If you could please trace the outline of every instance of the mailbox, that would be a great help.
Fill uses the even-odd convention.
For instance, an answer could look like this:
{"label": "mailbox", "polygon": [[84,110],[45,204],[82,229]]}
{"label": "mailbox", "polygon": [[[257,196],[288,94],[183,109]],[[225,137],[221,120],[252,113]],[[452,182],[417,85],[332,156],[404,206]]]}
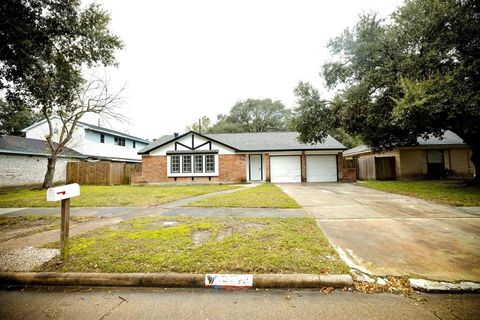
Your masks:
{"label": "mailbox", "polygon": [[75,183],[74,184],[70,184],[52,188],[47,189],[47,201],[58,201],[78,196],[80,195],[80,188],[79,184]]}

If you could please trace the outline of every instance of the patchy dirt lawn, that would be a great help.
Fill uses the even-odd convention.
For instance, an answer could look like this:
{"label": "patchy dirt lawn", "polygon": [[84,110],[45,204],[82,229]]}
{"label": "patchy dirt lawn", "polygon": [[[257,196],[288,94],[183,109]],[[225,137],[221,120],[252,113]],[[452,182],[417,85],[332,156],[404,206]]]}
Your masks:
{"label": "patchy dirt lawn", "polygon": [[[56,216],[35,216],[18,216],[10,217],[0,216],[0,240],[1,242],[34,234],[55,229],[60,228],[60,217]],[[85,222],[92,221],[99,218],[93,217],[72,217],[70,224],[82,223]]]}
{"label": "patchy dirt lawn", "polygon": [[[302,273],[325,274],[348,273],[349,269],[338,256],[312,218],[240,218],[236,217],[212,218],[163,217],[159,218],[139,218],[130,220],[114,226],[106,227],[72,239],[70,243],[70,256],[65,262],[55,259],[41,267],[43,271],[104,272],[180,272],[209,273],[244,272],[253,273]],[[49,248],[57,248],[59,244],[51,244]]]}

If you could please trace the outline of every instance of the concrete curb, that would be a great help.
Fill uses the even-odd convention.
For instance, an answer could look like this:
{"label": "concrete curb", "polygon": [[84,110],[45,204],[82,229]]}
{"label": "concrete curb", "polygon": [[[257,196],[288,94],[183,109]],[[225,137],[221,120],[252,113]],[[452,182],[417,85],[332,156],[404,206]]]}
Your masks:
{"label": "concrete curb", "polygon": [[[130,287],[134,286],[143,287],[171,287],[194,288],[205,288],[205,274],[165,273],[78,273],[32,272],[0,272],[0,284],[17,285],[76,286],[107,286]],[[253,288],[312,288],[333,287],[337,288],[350,287],[354,284],[351,276],[346,274],[336,275],[291,274],[257,274],[253,276]]]}
{"label": "concrete curb", "polygon": [[410,278],[409,280],[410,284],[414,290],[431,293],[457,293],[476,292],[480,292],[480,284],[475,282],[467,281],[452,283],[453,282],[436,281],[421,279]]}

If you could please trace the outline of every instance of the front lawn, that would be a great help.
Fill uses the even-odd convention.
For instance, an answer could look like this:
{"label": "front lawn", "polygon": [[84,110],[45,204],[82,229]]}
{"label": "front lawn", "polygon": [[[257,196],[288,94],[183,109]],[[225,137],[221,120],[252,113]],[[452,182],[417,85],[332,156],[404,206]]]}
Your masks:
{"label": "front lawn", "polygon": [[[168,202],[214,192],[238,188],[238,186],[228,185],[186,185],[182,186],[178,185],[170,186],[132,186],[128,185],[112,186],[93,186],[91,185],[81,186],[81,196],[72,198],[71,205],[77,207],[133,207],[138,206],[143,207],[160,205]],[[20,190],[0,190],[0,207],[49,207],[60,206],[60,202],[46,202],[46,190],[37,190],[22,189]]]}
{"label": "front lawn", "polygon": [[232,207],[255,208],[300,208],[300,206],[290,197],[274,184],[266,183],[258,186],[249,188],[228,194],[216,196],[189,204],[186,206],[195,207]]}
{"label": "front lawn", "polygon": [[417,197],[447,205],[458,206],[480,206],[480,187],[476,186],[471,186],[465,187],[463,181],[441,180],[424,180],[420,181],[368,181],[364,184],[358,184],[361,185],[365,185],[370,188],[390,192]]}
{"label": "front lawn", "polygon": [[[70,242],[69,257],[64,263],[57,258],[42,267],[42,271],[79,272],[181,272],[204,273],[305,273],[321,274],[326,273],[348,273],[349,269],[338,256],[312,218],[241,218],[235,217],[213,218],[159,217],[157,218],[137,218],[112,226],[96,230],[88,234],[72,238]],[[56,248],[58,244],[48,246]]]}

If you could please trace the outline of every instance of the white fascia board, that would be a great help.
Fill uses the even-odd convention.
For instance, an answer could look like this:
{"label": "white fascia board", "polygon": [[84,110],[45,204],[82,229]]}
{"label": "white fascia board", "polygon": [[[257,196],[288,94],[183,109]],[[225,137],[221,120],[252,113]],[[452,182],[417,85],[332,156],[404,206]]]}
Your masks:
{"label": "white fascia board", "polygon": [[[18,155],[37,156],[43,156],[47,157],[51,155],[51,154],[46,153],[42,153],[26,152],[18,151],[6,150],[0,149],[0,153],[3,154],[14,154]],[[57,157],[64,158],[72,158],[85,159],[88,157],[86,156],[82,156],[64,155],[61,154]]]}

